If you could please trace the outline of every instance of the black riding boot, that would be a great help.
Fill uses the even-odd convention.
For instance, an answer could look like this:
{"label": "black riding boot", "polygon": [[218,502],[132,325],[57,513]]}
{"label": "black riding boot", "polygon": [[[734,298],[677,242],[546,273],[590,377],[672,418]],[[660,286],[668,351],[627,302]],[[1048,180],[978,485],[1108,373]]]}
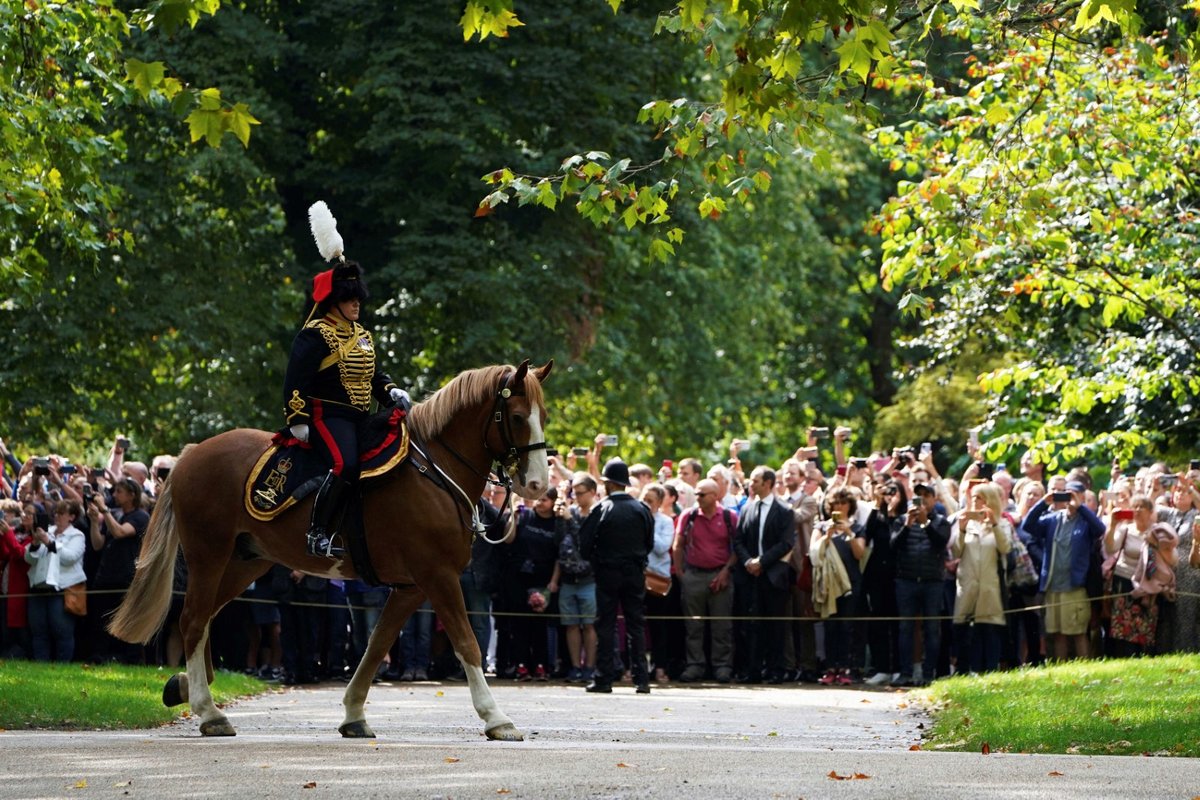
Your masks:
{"label": "black riding boot", "polygon": [[311,524],[307,536],[307,551],[311,555],[332,557],[331,524],[341,504],[341,500],[348,482],[330,471],[318,490],[313,504]]}

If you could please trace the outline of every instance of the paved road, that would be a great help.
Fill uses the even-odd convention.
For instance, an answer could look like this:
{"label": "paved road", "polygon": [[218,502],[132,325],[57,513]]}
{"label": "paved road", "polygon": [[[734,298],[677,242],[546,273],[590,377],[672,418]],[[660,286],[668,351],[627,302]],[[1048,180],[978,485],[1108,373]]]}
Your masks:
{"label": "paved road", "polygon": [[[58,733],[12,731],[0,733],[0,800],[35,798],[286,798],[290,800],[365,798],[770,798],[1042,798],[1090,800],[1101,798],[1193,798],[1200,795],[1200,760],[1115,757],[988,755],[909,751],[919,738],[921,719],[903,694],[804,687],[658,687],[647,697],[620,686],[609,696],[588,695],[579,688],[559,685],[496,683],[497,702],[528,735],[525,743],[487,742],[462,684],[421,683],[374,687],[368,709],[376,740],[342,740],[335,731],[340,721],[341,686],[283,690],[236,704],[227,711],[239,734],[235,738],[201,739],[194,719],[147,731]],[[829,774],[866,777],[836,781]]]}

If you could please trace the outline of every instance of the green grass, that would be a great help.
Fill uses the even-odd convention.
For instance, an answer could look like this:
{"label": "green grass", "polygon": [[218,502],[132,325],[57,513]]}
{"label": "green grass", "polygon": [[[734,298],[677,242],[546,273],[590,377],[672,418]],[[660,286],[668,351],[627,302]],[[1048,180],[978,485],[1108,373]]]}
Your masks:
{"label": "green grass", "polygon": [[971,677],[955,677],[938,681],[916,696],[928,699],[934,720],[924,748],[980,752],[985,743],[995,752],[1095,754],[1139,754],[1200,756],[1200,726],[1196,722],[1200,705],[1200,655],[1181,655],[1152,658],[1078,662]]}
{"label": "green grass", "polygon": [[[0,729],[129,729],[153,727],[167,723],[178,717],[187,707],[166,708],[161,701],[161,689],[172,671],[150,667],[50,663],[0,659]],[[214,699],[219,705],[238,697],[261,693],[268,685],[254,677],[219,671],[212,686]]]}

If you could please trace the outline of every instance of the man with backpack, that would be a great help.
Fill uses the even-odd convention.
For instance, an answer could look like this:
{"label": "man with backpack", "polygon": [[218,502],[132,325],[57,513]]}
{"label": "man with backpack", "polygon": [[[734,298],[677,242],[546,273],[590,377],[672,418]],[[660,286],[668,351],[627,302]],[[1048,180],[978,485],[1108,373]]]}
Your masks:
{"label": "man with backpack", "polygon": [[718,682],[729,683],[733,676],[733,593],[731,574],[736,558],[733,547],[737,524],[737,512],[722,506],[722,494],[716,480],[706,479],[698,483],[696,489],[697,505],[680,515],[672,548],[673,565],[681,587],[681,599],[685,620],[687,665],[679,680],[687,684],[705,678],[707,665],[704,652],[705,617],[712,617],[710,628],[713,675]]}

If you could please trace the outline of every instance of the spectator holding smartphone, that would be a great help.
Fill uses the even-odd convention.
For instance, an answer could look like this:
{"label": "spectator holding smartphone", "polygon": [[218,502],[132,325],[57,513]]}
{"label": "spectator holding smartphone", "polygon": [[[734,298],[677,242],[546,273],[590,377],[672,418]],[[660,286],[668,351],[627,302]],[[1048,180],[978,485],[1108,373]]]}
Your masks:
{"label": "spectator holding smartphone", "polygon": [[1180,558],[1188,563],[1181,564],[1176,570],[1177,592],[1176,600],[1162,605],[1157,652],[1200,652],[1200,569],[1200,542],[1194,535],[1197,520],[1200,520],[1200,491],[1196,488],[1200,477],[1200,470],[1190,469],[1181,474],[1172,496],[1172,507],[1158,511],[1159,519],[1171,525],[1179,538],[1178,551]]}
{"label": "spectator holding smartphone", "polygon": [[1076,659],[1085,657],[1089,651],[1087,631],[1091,616],[1090,600],[1085,588],[1093,544],[1105,535],[1105,524],[1084,504],[1085,484],[1067,480],[1062,491],[1055,491],[1035,504],[1021,524],[1029,538],[1029,550],[1035,561],[1040,557],[1042,564],[1038,590],[1046,593],[1045,631],[1053,640],[1056,659],[1067,660],[1072,643]]}
{"label": "spectator holding smartphone", "polygon": [[30,503],[23,505],[14,499],[6,499],[0,502],[3,519],[0,523],[0,573],[4,573],[7,596],[5,636],[0,649],[0,657],[27,657],[32,653],[27,622],[29,582],[28,578],[29,566],[25,561],[24,556],[35,528],[35,507]]}
{"label": "spectator holding smartphone", "polygon": [[[941,638],[939,617],[943,612],[943,590],[946,550],[951,534],[949,520],[935,511],[936,495],[934,488],[924,484],[915,484],[913,488],[913,497],[903,523],[895,526],[892,533],[892,551],[895,559],[897,604],[901,621],[899,625],[899,676],[893,685],[908,686],[930,682],[935,676]],[[924,646],[921,679],[914,677],[914,631],[916,618],[923,618]]]}
{"label": "spectator holding smartphone", "polygon": [[969,661],[971,671],[977,673],[995,670],[998,666],[1006,628],[1005,599],[1006,588],[1001,580],[1001,569],[1012,544],[1012,527],[1003,515],[1002,490],[992,482],[969,486],[967,495],[968,509],[959,515],[958,533],[952,541],[952,553],[960,560],[956,575],[956,594],[954,608],[954,619],[960,666]]}
{"label": "spectator holding smartphone", "polygon": [[48,530],[36,529],[24,557],[30,568],[29,628],[34,660],[42,661],[69,661],[74,657],[75,620],[65,610],[63,593],[66,588],[84,582],[83,557],[86,545],[83,534],[74,524],[82,514],[82,506],[75,500],[59,500],[54,509],[54,525]]}
{"label": "spectator holding smartphone", "polygon": [[140,646],[120,641],[107,632],[105,625],[108,615],[116,608],[132,581],[141,542],[149,523],[149,515],[142,507],[143,490],[140,482],[128,476],[117,480],[111,495],[116,509],[110,508],[101,494],[95,494],[87,512],[91,523],[91,546],[102,555],[90,588],[97,591],[89,595],[89,621],[91,625],[91,640],[94,647],[93,658],[99,661],[114,659],[127,663],[138,663],[141,659]]}

